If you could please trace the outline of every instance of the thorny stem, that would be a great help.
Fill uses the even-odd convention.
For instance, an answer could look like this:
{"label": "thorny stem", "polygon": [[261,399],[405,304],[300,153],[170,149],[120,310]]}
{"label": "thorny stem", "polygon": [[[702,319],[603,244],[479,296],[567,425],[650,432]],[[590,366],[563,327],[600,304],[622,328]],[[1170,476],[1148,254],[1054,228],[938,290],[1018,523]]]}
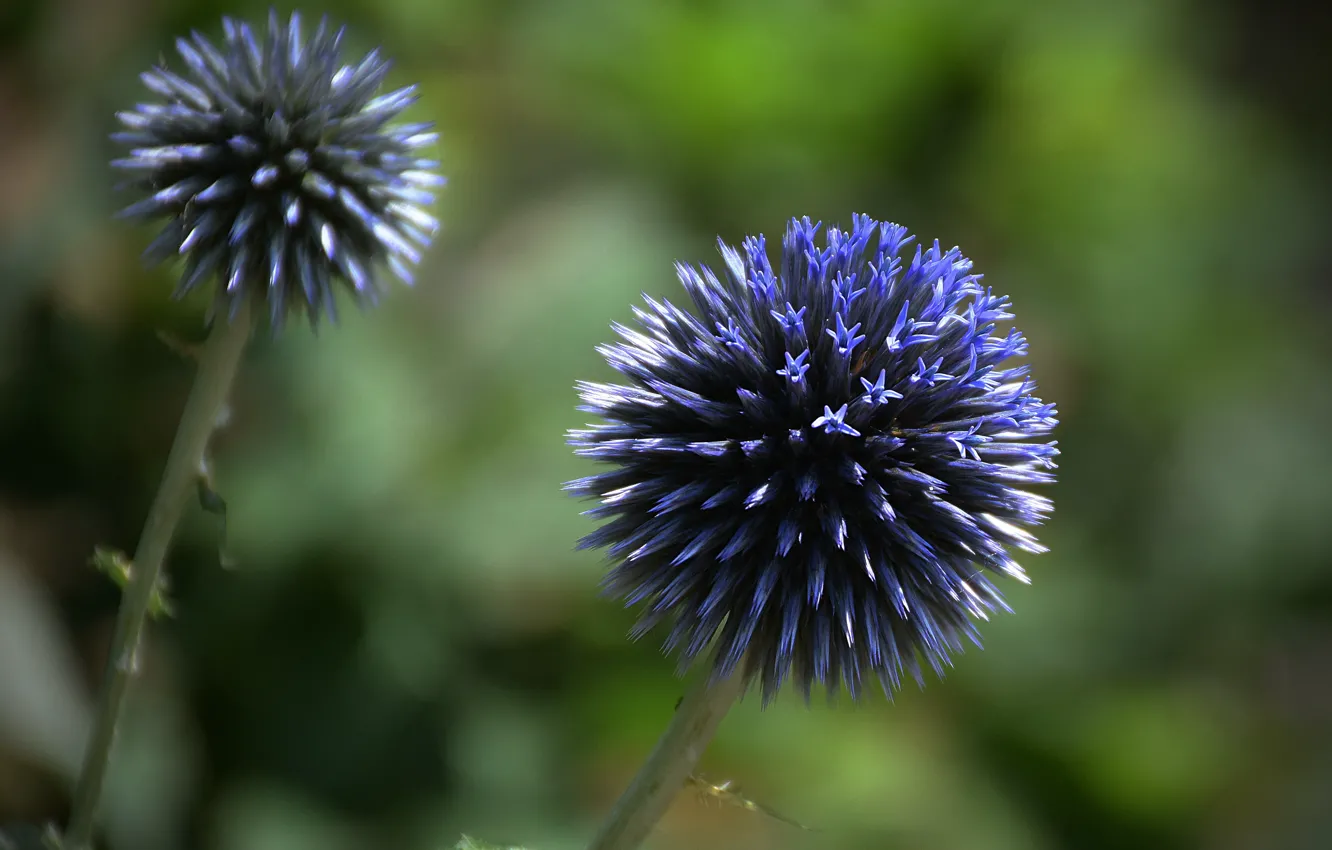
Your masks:
{"label": "thorny stem", "polygon": [[634,850],[640,846],[663,815],[694,769],[725,715],[744,692],[746,683],[742,662],[728,678],[715,682],[706,674],[687,691],[662,737],[589,846],[587,850]]}
{"label": "thorny stem", "polygon": [[244,302],[230,322],[220,310],[201,352],[195,382],[188,397],[160,485],[153,502],[133,559],[131,578],[123,596],[82,767],[74,792],[69,826],[63,840],[63,850],[90,850],[96,813],[126,692],[138,665],[139,644],[153,591],[174,531],[197,476],[201,458],[225,404],[251,330],[249,302]]}

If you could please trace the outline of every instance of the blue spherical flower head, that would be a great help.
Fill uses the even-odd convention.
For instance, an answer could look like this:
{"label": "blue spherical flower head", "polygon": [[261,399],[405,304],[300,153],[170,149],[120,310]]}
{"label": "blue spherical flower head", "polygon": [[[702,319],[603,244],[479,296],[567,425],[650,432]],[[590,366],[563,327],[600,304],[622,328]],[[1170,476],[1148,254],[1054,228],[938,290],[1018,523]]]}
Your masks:
{"label": "blue spherical flower head", "polygon": [[1008,300],[989,291],[957,248],[903,251],[911,240],[904,227],[855,216],[851,232],[829,229],[821,247],[809,218],[790,223],[778,267],[771,266],[762,237],[746,239],[740,251],[721,243],[725,274],[681,265],[676,269],[696,312],[648,298],[634,313],[642,329],[614,326],[622,341],[599,349],[627,384],[580,383],[583,410],[606,420],[570,435],[579,453],[612,466],[566,488],[602,502],[589,513],[607,522],[580,542],[582,548],[609,547],[608,590],[644,610],[635,636],[666,620],[672,623],[666,645],[686,666],[716,640],[715,675],[727,675],[743,662],[745,675],[761,680],[766,701],[791,674],[807,697],[815,681],[833,689],[843,682],[856,697],[872,673],[891,697],[906,671],[921,682],[920,656],[939,673],[966,640],[979,644],[974,620],[1006,606],[991,578],[1001,574],[1027,581],[1011,551],[1044,552],[1028,529],[1048,516],[1053,504],[1027,488],[1053,482],[1055,408],[1036,397],[1027,366],[1011,362],[1027,353],[1027,342],[1017,330],[998,331],[1011,317]]}
{"label": "blue spherical flower head", "polygon": [[438,139],[428,123],[391,123],[417,98],[415,85],[379,94],[390,64],[376,50],[349,65],[341,57],[342,29],[333,30],[324,18],[306,40],[298,13],[283,22],[271,11],[266,34],[259,39],[247,24],[223,18],[224,40],[219,48],[197,32],[175,42],[184,66],[181,76],[161,66],[142,75],[143,82],[160,100],[117,115],[125,130],[112,137],[132,149],[112,165],[131,174],[126,186],[145,196],[121,214],[136,219],[166,219],[166,225],[144,254],[150,266],[180,255],[185,261],[177,297],[217,278],[216,305],[232,316],[245,299],[265,302],[274,328],[281,327],[288,312],[306,313],[313,327],[322,313],[335,320],[335,289],[346,287],[362,306],[376,302],[383,267],[410,284],[413,267],[439,227],[427,209],[434,202],[433,189],[443,184],[436,161],[421,154]]}

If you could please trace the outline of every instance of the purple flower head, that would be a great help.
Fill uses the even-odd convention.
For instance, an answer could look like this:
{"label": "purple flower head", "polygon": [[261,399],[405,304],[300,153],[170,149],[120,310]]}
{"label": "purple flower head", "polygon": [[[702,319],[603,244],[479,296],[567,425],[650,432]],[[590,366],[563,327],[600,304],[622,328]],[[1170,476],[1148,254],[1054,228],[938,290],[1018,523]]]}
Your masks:
{"label": "purple flower head", "polygon": [[759,239],[748,239],[740,252],[721,244],[726,275],[681,265],[677,270],[696,312],[651,299],[635,313],[642,330],[616,326],[623,341],[600,349],[626,384],[579,384],[585,410],[605,421],[569,435],[578,453],[610,465],[607,471],[569,483],[567,490],[602,502],[588,513],[606,522],[580,542],[582,548],[606,547],[613,566],[606,582],[609,591],[644,610],[635,637],[663,621],[672,624],[665,645],[686,666],[716,640],[718,676],[743,663],[769,700],[791,674],[807,697],[814,682],[859,696],[871,674],[891,697],[906,671],[921,682],[921,656],[939,673],[966,640],[979,644],[974,620],[1007,607],[991,578],[1001,574],[1028,581],[1010,551],[1045,551],[1026,527],[1041,524],[1053,505],[1027,488],[1053,482],[1055,408],[1037,398],[1026,366],[1010,364],[1028,349],[1020,332],[996,333],[997,324],[1011,319],[1007,300],[984,287],[961,251],[934,246],[903,258],[907,230],[855,215],[850,233],[829,228],[821,246],[809,218],[790,222],[776,275]]}
{"label": "purple flower head", "polygon": [[438,162],[421,154],[438,139],[430,124],[390,124],[417,98],[415,85],[380,94],[390,64],[374,50],[353,64],[342,64],[342,31],[321,20],[307,40],[297,12],[285,23],[270,11],[267,33],[258,38],[247,24],[223,18],[224,39],[219,48],[197,32],[175,42],[184,66],[181,75],[161,66],[141,75],[144,85],[160,99],[117,114],[125,130],[112,138],[130,147],[129,156],[111,164],[130,174],[125,186],[144,196],[121,213],[127,218],[167,221],[144,255],[150,266],[179,255],[185,259],[177,297],[216,277],[216,305],[232,316],[245,298],[266,302],[273,328],[280,328],[289,312],[305,313],[314,327],[321,312],[335,320],[334,288],[346,287],[362,307],[376,302],[383,266],[410,284],[413,267],[439,227],[427,210],[443,180],[436,172]]}

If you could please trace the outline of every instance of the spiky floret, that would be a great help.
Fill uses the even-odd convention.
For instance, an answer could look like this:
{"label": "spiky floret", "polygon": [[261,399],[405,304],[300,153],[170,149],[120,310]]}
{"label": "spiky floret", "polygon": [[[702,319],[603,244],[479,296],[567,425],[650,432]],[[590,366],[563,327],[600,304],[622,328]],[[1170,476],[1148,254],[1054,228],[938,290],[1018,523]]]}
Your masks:
{"label": "spiky floret", "polygon": [[940,674],[966,639],[980,645],[973,619],[1007,608],[990,575],[1028,579],[1008,550],[1045,551],[1026,527],[1042,523],[1053,504],[1025,487],[1053,482],[1055,408],[1036,397],[1027,366],[1005,363],[1028,352],[1021,332],[996,328],[1011,319],[1008,298],[994,295],[958,249],[918,248],[904,269],[902,251],[912,240],[903,227],[856,215],[850,233],[830,228],[821,248],[809,218],[790,222],[777,270],[771,267],[762,236],[746,239],[739,251],[720,243],[725,275],[678,264],[677,273],[697,313],[651,298],[633,311],[642,329],[613,325],[623,341],[598,348],[628,384],[579,383],[584,410],[606,421],[569,434],[577,452],[614,468],[567,484],[565,489],[602,502],[588,513],[607,522],[580,542],[580,548],[609,547],[608,591],[644,609],[635,638],[662,621],[672,622],[665,646],[687,665],[717,639],[715,674],[724,676],[743,661],[747,675],[761,679],[765,701],[792,675],[807,697],[815,681],[832,689],[843,681],[855,697],[873,672],[891,697],[905,671],[921,681],[920,655]]}
{"label": "spiky floret", "polygon": [[280,327],[289,311],[305,312],[313,327],[322,311],[335,320],[334,286],[346,286],[362,306],[374,303],[380,289],[379,272],[385,265],[406,283],[439,224],[426,210],[435,200],[431,190],[443,184],[437,161],[420,156],[438,138],[430,123],[391,124],[417,98],[415,85],[379,95],[390,64],[375,50],[351,65],[341,63],[343,31],[322,18],[309,40],[303,39],[299,13],[284,22],[270,10],[267,34],[260,40],[247,24],[223,18],[224,39],[220,49],[197,31],[175,43],[185,66],[184,77],[160,66],[140,76],[161,102],[141,104],[116,116],[126,129],[112,138],[131,147],[129,156],[111,163],[132,175],[125,185],[146,195],[121,213],[126,217],[145,220],[166,218],[166,225],[144,254],[150,266],[182,254],[185,260],[177,297],[217,277],[216,305],[232,315],[244,298],[265,301],[274,327]]}

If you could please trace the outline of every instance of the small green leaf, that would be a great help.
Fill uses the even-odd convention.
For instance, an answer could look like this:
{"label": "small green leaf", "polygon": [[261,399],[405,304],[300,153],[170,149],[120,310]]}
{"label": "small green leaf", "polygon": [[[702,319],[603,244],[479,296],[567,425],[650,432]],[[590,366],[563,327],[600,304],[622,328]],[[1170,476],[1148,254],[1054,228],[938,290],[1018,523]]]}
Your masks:
{"label": "small green leaf", "polygon": [[[123,591],[129,583],[131,576],[132,562],[124,552],[104,546],[96,546],[89,563],[100,572],[106,574]],[[148,614],[153,618],[170,617],[174,616],[174,608],[167,595],[169,591],[169,582],[165,573],[160,573],[149,600]]]}

